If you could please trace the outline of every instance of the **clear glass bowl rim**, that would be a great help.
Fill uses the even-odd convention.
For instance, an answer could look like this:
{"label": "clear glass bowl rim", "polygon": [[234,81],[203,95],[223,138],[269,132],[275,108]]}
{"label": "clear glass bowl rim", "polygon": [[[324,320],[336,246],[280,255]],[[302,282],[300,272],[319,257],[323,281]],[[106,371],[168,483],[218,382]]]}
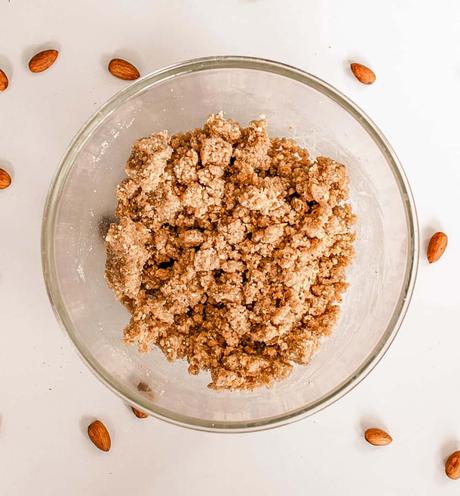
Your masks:
{"label": "clear glass bowl rim", "polygon": [[[122,399],[157,418],[184,427],[212,432],[250,432],[282,426],[309,416],[332,404],[350,391],[366,377],[382,358],[394,340],[407,311],[414,288],[418,268],[419,236],[417,215],[412,193],[405,174],[397,156],[383,134],[368,116],[355,104],[331,85],[312,75],[294,67],[274,61],[259,58],[238,56],[213,56],[194,59],[160,69],[145,76],[114,95],[83,125],[70,144],[52,181],[45,204],[42,223],[41,248],[43,274],[50,302],[57,319],[74,344],[82,359],[97,378]],[[383,154],[397,182],[405,209],[409,240],[407,266],[403,286],[392,317],[380,340],[358,369],[332,391],[312,404],[275,417],[252,421],[209,421],[182,415],[172,411],[148,404],[139,396],[134,397],[131,391],[100,367],[83,342],[79,340],[60,294],[57,276],[54,264],[54,232],[58,205],[68,175],[79,152],[102,122],[124,102],[160,82],[191,73],[213,69],[228,69],[233,68],[263,71],[290,78],[317,90],[333,100],[358,121],[370,135]]]}

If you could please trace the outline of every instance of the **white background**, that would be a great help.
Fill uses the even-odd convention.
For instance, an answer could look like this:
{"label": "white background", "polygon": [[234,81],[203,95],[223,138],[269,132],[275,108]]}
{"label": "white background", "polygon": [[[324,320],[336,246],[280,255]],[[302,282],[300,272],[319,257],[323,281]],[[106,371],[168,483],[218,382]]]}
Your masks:
{"label": "white background", "polygon": [[[460,483],[447,479],[443,473],[445,456],[460,446],[460,326],[459,258],[460,112],[460,3],[456,0],[388,0],[383,2],[364,0],[136,0],[0,0],[0,64],[10,76],[10,88],[0,95],[0,166],[12,172],[13,186],[0,193],[0,494],[5,495],[259,495],[459,495]],[[418,208],[424,255],[428,235],[439,228],[449,233],[449,248],[440,263],[430,266],[422,258],[414,299],[397,339],[375,371],[349,395],[317,415],[286,427],[254,434],[218,435],[187,430],[152,419],[139,420],[86,369],[52,315],[42,280],[39,243],[42,209],[49,183],[68,144],[83,122],[107,99],[127,84],[110,76],[104,66],[113,55],[130,59],[145,73],[185,59],[216,54],[238,54],[265,57],[292,64],[323,78],[353,99],[376,121],[396,150],[408,174]],[[85,435],[86,424],[95,417],[101,418],[112,432],[113,448],[107,455],[94,448]],[[59,61],[48,72],[36,75],[27,72],[27,61],[36,50],[51,47],[60,49]],[[373,423],[388,429],[395,439],[391,446],[376,449],[362,441],[362,430]],[[346,67],[351,59],[370,64],[377,74],[377,83],[369,88],[356,83]]]}

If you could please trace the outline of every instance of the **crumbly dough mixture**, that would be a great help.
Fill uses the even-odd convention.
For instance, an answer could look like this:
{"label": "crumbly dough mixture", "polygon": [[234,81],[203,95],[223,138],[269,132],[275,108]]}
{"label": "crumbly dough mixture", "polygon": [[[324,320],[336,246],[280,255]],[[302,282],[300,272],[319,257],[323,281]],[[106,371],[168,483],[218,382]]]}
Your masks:
{"label": "crumbly dough mixture", "polygon": [[220,113],[209,117],[203,128],[170,136],[165,132],[155,133],[136,142],[125,168],[127,176],[118,186],[116,215],[120,221],[111,224],[106,238],[107,248],[106,278],[117,297],[133,315],[124,332],[125,342],[135,344],[144,352],[157,345],[169,360],[187,359],[191,375],[209,369],[212,381],[208,386],[215,389],[251,389],[287,378],[294,363],[307,364],[323,336],[329,334],[338,317],[341,295],[346,288],[345,269],[353,257],[354,235],[351,228],[354,218],[348,199],[346,167],[327,157],[310,158],[308,152],[288,138],[268,138],[265,119],[253,120],[246,129]]}

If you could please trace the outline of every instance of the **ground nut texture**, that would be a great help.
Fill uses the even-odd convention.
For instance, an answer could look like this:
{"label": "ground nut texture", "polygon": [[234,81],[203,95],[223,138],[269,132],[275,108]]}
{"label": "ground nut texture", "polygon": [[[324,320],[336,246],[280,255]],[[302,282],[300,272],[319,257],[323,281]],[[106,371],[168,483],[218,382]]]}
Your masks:
{"label": "ground nut texture", "polygon": [[210,116],[203,128],[170,136],[165,132],[155,133],[136,142],[125,168],[127,176],[118,186],[116,215],[120,221],[111,224],[107,236],[106,278],[117,297],[133,315],[124,333],[125,342],[136,344],[144,353],[156,344],[170,360],[187,359],[191,375],[209,369],[212,389],[251,389],[287,378],[294,364],[307,364],[323,336],[329,334],[338,317],[340,297],[346,288],[345,271],[353,256],[354,235],[351,228],[355,218],[347,199],[347,172],[344,166],[326,157],[310,158],[308,152],[288,138],[268,138],[265,119],[252,121],[246,129],[219,114]]}

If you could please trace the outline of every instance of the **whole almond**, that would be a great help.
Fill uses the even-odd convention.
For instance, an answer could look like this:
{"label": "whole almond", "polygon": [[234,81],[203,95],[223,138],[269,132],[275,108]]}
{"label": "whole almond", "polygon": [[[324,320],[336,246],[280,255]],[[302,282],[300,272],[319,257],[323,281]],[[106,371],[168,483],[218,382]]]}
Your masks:
{"label": "whole almond", "polygon": [[0,189],[5,189],[9,187],[11,183],[11,178],[8,172],[3,169],[0,168]]}
{"label": "whole almond", "polygon": [[382,446],[390,444],[392,441],[392,437],[386,432],[378,428],[370,428],[365,431],[365,439],[371,444],[375,446]]}
{"label": "whole almond", "polygon": [[52,66],[56,60],[58,56],[59,52],[56,50],[53,49],[42,51],[33,56],[29,62],[29,68],[31,72],[36,73],[42,72],[46,70]]}
{"label": "whole almond", "polygon": [[107,429],[101,421],[97,420],[88,425],[88,435],[91,440],[95,446],[101,450],[106,452],[110,450],[111,446],[111,440],[110,435]]}
{"label": "whole almond", "polygon": [[131,407],[134,414],[137,418],[143,419],[148,417],[149,415],[133,407]]}
{"label": "whole almond", "polygon": [[9,83],[8,78],[5,72],[1,69],[0,70],[0,91],[3,91],[7,89]]}
{"label": "whole almond", "polygon": [[351,63],[350,67],[353,74],[361,83],[369,85],[374,83],[376,79],[376,75],[371,69],[364,65],[357,63]]}
{"label": "whole almond", "polygon": [[445,465],[445,469],[446,475],[450,478],[455,480],[460,478],[460,451],[454,451],[448,458]]}
{"label": "whole almond", "polygon": [[108,65],[108,69],[111,74],[116,77],[125,80],[134,80],[139,78],[140,74],[138,70],[134,65],[127,61],[123,59],[115,58],[110,61]]}
{"label": "whole almond", "polygon": [[431,238],[428,246],[427,253],[427,259],[430,264],[435,262],[440,259],[444,252],[447,246],[448,242],[448,238],[446,234],[442,232],[436,232]]}

